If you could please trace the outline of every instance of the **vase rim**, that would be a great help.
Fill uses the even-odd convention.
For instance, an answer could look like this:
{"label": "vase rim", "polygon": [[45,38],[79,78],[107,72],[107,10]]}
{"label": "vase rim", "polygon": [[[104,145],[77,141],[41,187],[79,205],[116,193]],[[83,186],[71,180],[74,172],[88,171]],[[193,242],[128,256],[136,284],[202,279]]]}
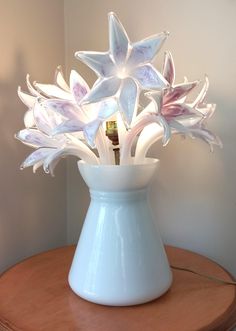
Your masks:
{"label": "vase rim", "polygon": [[160,161],[159,159],[155,158],[151,158],[147,157],[143,163],[131,164],[113,165],[115,164],[94,164],[86,163],[85,161],[81,160],[77,161],[79,167],[79,165],[83,165],[96,169],[103,167],[102,168],[123,168],[123,169],[126,167],[140,167],[150,165],[158,164]]}

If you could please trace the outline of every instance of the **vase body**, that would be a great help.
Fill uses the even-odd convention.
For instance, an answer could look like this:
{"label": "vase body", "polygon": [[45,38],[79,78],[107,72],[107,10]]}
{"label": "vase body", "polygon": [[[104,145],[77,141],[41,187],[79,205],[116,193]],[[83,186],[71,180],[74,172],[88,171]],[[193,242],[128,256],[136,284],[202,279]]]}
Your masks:
{"label": "vase body", "polygon": [[90,191],[91,200],[69,274],[69,285],[75,293],[86,300],[104,305],[123,306],[145,303],[159,297],[171,286],[172,276],[164,248],[157,227],[154,222],[148,201],[148,187],[158,165],[158,160],[152,159],[146,159],[146,164],[138,165],[111,166],[107,165],[90,165],[81,161],[78,163],[80,172]]}

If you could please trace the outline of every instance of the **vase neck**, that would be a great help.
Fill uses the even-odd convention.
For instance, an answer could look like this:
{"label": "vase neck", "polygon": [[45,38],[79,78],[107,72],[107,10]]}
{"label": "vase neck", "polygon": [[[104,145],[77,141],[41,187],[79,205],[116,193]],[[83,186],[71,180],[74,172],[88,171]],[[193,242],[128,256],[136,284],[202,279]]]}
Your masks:
{"label": "vase neck", "polygon": [[147,189],[136,190],[118,191],[105,191],[91,190],[90,188],[90,192],[91,200],[108,201],[110,202],[115,201],[123,201],[121,202],[128,201],[132,201],[143,200],[147,198]]}

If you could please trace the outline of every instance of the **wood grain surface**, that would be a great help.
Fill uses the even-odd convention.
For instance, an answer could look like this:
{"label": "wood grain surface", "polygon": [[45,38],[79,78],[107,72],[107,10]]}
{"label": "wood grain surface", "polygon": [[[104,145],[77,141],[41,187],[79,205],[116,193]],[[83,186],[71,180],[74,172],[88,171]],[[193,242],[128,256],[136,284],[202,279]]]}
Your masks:
{"label": "wood grain surface", "polygon": [[[0,330],[31,331],[130,331],[194,331],[198,330],[205,331],[227,331],[232,329],[236,322],[236,298],[235,287],[231,285],[223,285],[183,271],[173,271],[173,284],[170,290],[159,299],[143,305],[128,307],[110,307],[93,304],[78,297],[70,290],[67,280],[68,273],[74,252],[75,246],[69,246],[37,255],[18,264],[3,274],[0,279]],[[170,263],[176,265],[193,269],[202,273],[207,273],[226,280],[232,280],[231,276],[217,264],[202,256],[182,249],[171,247],[166,247]]]}

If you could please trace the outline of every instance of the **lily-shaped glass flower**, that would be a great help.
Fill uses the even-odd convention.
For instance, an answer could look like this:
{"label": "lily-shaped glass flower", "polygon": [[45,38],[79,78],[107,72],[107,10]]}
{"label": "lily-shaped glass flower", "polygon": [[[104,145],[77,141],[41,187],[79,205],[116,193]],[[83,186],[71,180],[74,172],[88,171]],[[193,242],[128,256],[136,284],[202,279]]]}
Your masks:
{"label": "lily-shaped glass flower", "polygon": [[110,48],[108,52],[76,52],[75,56],[89,66],[97,74],[98,78],[90,92],[85,97],[83,101],[89,103],[96,102],[102,99],[114,96],[117,98],[119,109],[126,124],[130,125],[137,111],[139,96],[141,90],[160,89],[168,85],[166,80],[154,67],[151,63],[162,46],[168,35],[166,31],[135,43],[131,43],[124,28],[114,13],[109,13],[109,42]]}

